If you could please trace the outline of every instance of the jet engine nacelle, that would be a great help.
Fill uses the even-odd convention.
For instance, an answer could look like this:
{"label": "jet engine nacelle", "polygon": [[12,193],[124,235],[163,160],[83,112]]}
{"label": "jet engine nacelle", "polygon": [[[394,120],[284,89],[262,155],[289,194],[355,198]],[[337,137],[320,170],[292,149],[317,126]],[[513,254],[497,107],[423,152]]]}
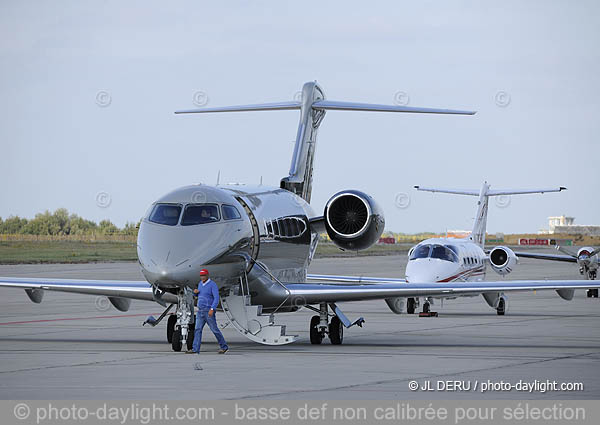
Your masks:
{"label": "jet engine nacelle", "polygon": [[577,255],[578,258],[582,257],[585,258],[589,258],[591,253],[594,252],[594,248],[592,247],[583,247],[578,250]]}
{"label": "jet engine nacelle", "polygon": [[514,252],[510,248],[503,246],[498,246],[491,250],[489,255],[489,259],[492,269],[497,273],[503,276],[509,274],[514,268],[518,261],[518,258]]}
{"label": "jet engine nacelle", "polygon": [[347,190],[336,193],[327,203],[324,210],[325,225],[327,233],[331,240],[339,247],[346,250],[362,250],[368,248],[378,241],[384,229],[385,221],[382,210],[371,196],[356,190]]}
{"label": "jet engine nacelle", "polygon": [[392,312],[396,314],[400,314],[404,311],[405,303],[405,298],[401,297],[396,297],[394,298],[389,298],[385,299],[385,301]]}

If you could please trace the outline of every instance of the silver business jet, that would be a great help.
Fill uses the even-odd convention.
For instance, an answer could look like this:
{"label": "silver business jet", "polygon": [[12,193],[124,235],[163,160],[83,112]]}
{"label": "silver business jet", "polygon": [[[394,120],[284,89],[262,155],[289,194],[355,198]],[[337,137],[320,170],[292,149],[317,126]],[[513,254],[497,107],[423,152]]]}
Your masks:
{"label": "silver business jet", "polygon": [[[332,344],[342,344],[344,328],[362,324],[364,319],[349,320],[335,303],[375,299],[394,300],[454,293],[465,294],[521,290],[579,288],[589,288],[589,281],[524,281],[502,282],[427,282],[411,283],[394,279],[347,278],[307,283],[306,275],[317,246],[319,233],[325,231],[337,246],[346,250],[362,250],[374,244],[383,232],[385,222],[382,210],[371,196],[356,190],[347,190],[334,194],[325,205],[322,214],[317,214],[310,205],[313,165],[318,130],[328,110],[473,115],[472,111],[465,111],[368,104],[327,100],[321,87],[312,81],[303,86],[301,101],[208,108],[176,112],[182,114],[220,112],[300,110],[300,120],[289,174],[280,181],[279,187],[232,185],[215,186],[195,185],[182,187],[165,195],[152,204],[142,219],[138,234],[137,251],[145,282],[1,277],[0,287],[22,287],[33,302],[41,303],[44,291],[50,290],[107,296],[117,310],[126,311],[132,299],[150,300],[162,304],[166,309],[159,318],[150,317],[144,322],[154,327],[167,316],[167,338],[176,352],[186,345],[191,348],[194,323],[192,288],[197,285],[199,269],[207,268],[220,287],[222,309],[232,327],[251,340],[262,344],[279,345],[295,342],[297,335],[287,335],[285,325],[275,323],[276,314],[296,311],[303,307],[317,312],[310,322],[310,341],[319,345],[327,335]],[[174,305],[176,314],[168,314]]]}

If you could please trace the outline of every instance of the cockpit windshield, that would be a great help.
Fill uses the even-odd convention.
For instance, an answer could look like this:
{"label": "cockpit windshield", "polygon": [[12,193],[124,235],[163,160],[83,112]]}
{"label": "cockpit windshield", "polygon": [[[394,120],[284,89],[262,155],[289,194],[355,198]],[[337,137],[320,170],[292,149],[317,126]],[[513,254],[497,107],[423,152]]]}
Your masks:
{"label": "cockpit windshield", "polygon": [[156,204],[153,209],[148,219],[154,223],[166,225],[174,226],[178,223],[180,214],[182,209],[181,205],[175,204]]}
{"label": "cockpit windshield", "polygon": [[431,253],[431,257],[447,261],[454,262],[458,262],[458,257],[455,252],[448,247],[443,245],[433,245],[432,251]]}
{"label": "cockpit windshield", "polygon": [[434,258],[452,262],[458,262],[458,256],[457,254],[458,250],[455,246],[451,245],[442,245],[436,244],[432,245],[427,244],[423,245],[418,245],[413,251],[411,255],[409,260],[413,260],[423,258]]}
{"label": "cockpit windshield", "polygon": [[218,206],[214,204],[191,204],[186,206],[181,223],[182,226],[184,226],[211,223],[219,221],[220,219]]}
{"label": "cockpit windshield", "polygon": [[410,260],[418,259],[419,258],[428,258],[431,249],[431,245],[418,245],[413,251],[410,257]]}

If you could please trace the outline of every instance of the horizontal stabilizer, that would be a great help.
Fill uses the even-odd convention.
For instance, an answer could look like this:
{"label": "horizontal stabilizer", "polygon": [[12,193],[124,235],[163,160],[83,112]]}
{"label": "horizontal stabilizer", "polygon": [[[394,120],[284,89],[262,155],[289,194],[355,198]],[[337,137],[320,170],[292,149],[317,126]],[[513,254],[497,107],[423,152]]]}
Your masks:
{"label": "horizontal stabilizer", "polygon": [[[542,193],[559,192],[566,189],[566,187],[559,187],[555,188],[546,188],[538,189],[518,190],[509,189],[493,190],[488,190],[484,194],[488,196],[503,196],[510,195],[529,194]],[[414,186],[414,188],[420,191],[424,191],[442,193],[476,196],[482,194],[477,190],[469,190],[445,188],[432,188],[428,187]]]}
{"label": "horizontal stabilizer", "polygon": [[478,196],[480,195],[479,191],[469,190],[452,189],[436,188],[423,187],[419,186],[414,186],[414,188],[420,191],[424,191],[431,192],[455,194],[465,195]]}
{"label": "horizontal stabilizer", "polygon": [[175,111],[175,114],[211,113],[214,112],[233,112],[256,111],[286,110],[297,110],[301,108],[300,102],[292,101],[287,102],[266,103],[258,104],[254,104],[230,106],[184,110]]}
{"label": "horizontal stabilizer", "polygon": [[535,189],[525,190],[513,190],[509,189],[497,190],[489,190],[487,193],[488,196],[514,195],[523,194],[546,193],[555,192],[559,192],[566,189],[566,187],[560,187],[556,188]]}
{"label": "horizontal stabilizer", "polygon": [[390,112],[417,113],[444,114],[467,115],[474,115],[476,111],[469,111],[445,109],[429,108],[413,107],[394,105],[373,104],[350,102],[327,100],[322,100],[313,103],[311,108],[319,110],[336,110],[359,111]]}

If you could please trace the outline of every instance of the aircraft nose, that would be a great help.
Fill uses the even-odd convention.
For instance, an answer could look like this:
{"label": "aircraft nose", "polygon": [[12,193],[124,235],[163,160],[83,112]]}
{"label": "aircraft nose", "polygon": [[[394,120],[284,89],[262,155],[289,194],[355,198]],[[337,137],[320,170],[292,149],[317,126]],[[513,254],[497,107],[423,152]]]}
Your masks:
{"label": "aircraft nose", "polygon": [[203,264],[210,260],[206,257],[213,253],[208,249],[203,249],[207,241],[213,240],[210,229],[204,229],[203,235],[198,239],[186,228],[178,226],[167,226],[143,222],[139,229],[137,246],[138,256],[142,270],[147,279],[152,283],[177,284],[188,284],[192,278],[197,264]]}
{"label": "aircraft nose", "polygon": [[440,262],[440,260],[428,258],[422,259],[410,260],[406,268],[406,280],[411,283],[428,283],[437,282],[444,278],[449,271],[445,268],[447,262]]}

